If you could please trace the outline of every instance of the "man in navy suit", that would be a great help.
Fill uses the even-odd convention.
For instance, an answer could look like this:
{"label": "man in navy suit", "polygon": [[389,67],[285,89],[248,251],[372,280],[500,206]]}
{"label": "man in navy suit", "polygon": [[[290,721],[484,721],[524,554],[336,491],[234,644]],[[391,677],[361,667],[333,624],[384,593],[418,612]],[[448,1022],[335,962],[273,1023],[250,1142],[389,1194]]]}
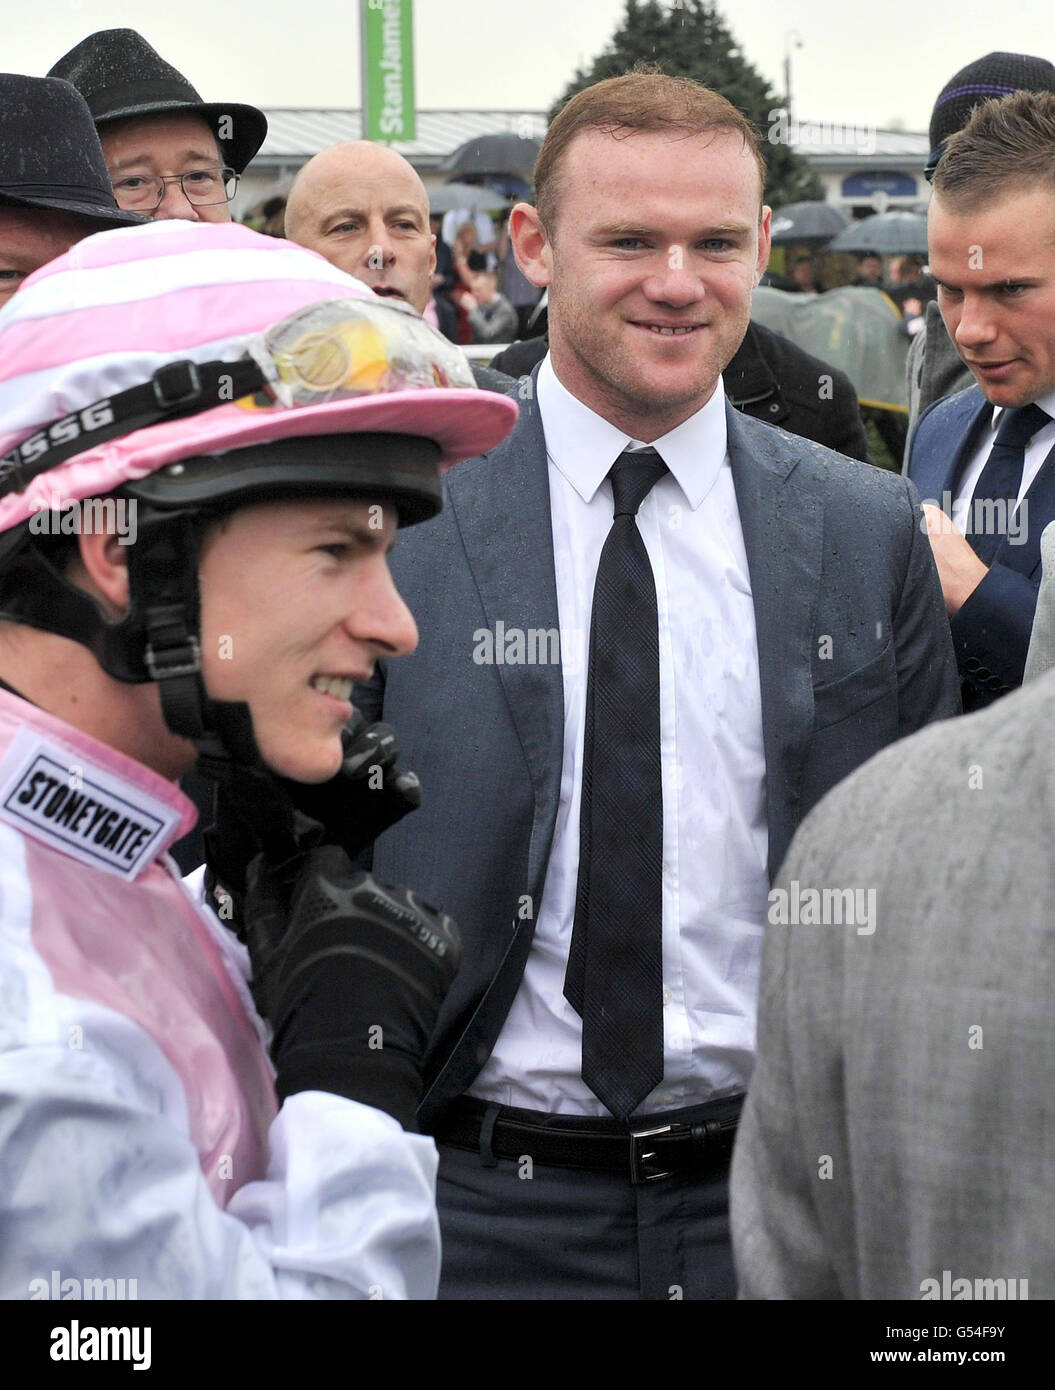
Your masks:
{"label": "man in navy suit", "polygon": [[420,624],[418,654],[384,668],[354,698],[368,719],[390,719],[423,786],[423,808],[375,843],[375,872],[412,885],[451,912],[464,935],[463,962],[431,1045],[420,1124],[438,1139],[444,1262],[440,1297],[729,1298],[734,1291],[727,1208],[728,1155],[753,1059],[759,957],[771,878],[801,817],[833,785],[889,742],[959,708],[956,671],[938,581],[910,483],[742,415],[727,403],[720,380],[749,323],[751,292],[768,260],[770,211],[761,202],[764,170],[752,128],[726,99],[688,80],[638,72],[597,84],[573,98],[551,124],[535,170],[537,206],[517,205],[510,218],[517,261],[531,282],[549,289],[550,355],[518,387],[521,417],[508,443],[452,472],[445,511],[398,546],[392,566]]}
{"label": "man in navy suit", "polygon": [[935,173],[929,219],[930,269],[938,284],[941,314],[956,349],[978,384],[934,404],[919,420],[907,472],[923,497],[931,541],[950,618],[966,711],[982,707],[1021,683],[1041,575],[1040,533],[1055,516],[1055,178],[1055,94],[1021,92],[978,106],[966,128],[952,136]]}

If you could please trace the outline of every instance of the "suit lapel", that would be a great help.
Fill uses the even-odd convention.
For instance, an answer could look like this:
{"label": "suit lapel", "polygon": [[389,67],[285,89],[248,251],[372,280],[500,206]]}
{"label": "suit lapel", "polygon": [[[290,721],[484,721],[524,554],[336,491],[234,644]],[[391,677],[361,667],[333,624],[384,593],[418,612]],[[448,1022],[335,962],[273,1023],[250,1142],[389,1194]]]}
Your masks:
{"label": "suit lapel", "polygon": [[[991,419],[991,406],[977,387],[972,387],[934,408],[935,423],[941,411],[943,434],[929,451],[910,462],[909,474],[923,501],[937,504],[950,515],[958,481],[978,441],[980,431]],[[959,438],[959,446],[950,452],[947,446],[951,438]]]}
{"label": "suit lapel", "polygon": [[[513,434],[496,449],[451,471],[448,481],[448,497],[491,633],[559,629],[559,621],[553,553],[546,447],[534,391],[530,399],[519,401],[521,414]],[[536,812],[528,858],[528,890],[539,899],[558,804],[563,748],[563,685],[560,663],[544,661],[495,664],[521,742],[534,790]]]}
{"label": "suit lapel", "polygon": [[[978,445],[981,430],[991,421],[991,406],[978,387],[972,387],[945,402],[939,403],[933,413],[936,419],[943,410],[947,413],[942,421],[945,437],[959,438],[959,445],[951,454],[941,447],[941,439],[922,457],[911,464],[909,474],[924,500],[937,502],[949,514],[965,468]],[[1035,572],[1040,563],[1040,538],[1044,524],[1032,525],[1028,518],[1049,518],[1055,514],[1055,449],[1051,449],[1024,499],[1029,504],[1024,527],[1025,541],[1020,544],[1011,544],[1005,539],[992,559],[1028,577]]]}
{"label": "suit lapel", "polygon": [[[752,587],[758,649],[766,774],[770,877],[775,874],[797,819],[801,772],[813,724],[812,645],[822,549],[824,519],[821,492],[809,486],[808,466],[799,450],[790,455],[780,434],[739,414],[727,405],[728,447]],[[790,481],[797,464],[801,470],[795,484]]]}

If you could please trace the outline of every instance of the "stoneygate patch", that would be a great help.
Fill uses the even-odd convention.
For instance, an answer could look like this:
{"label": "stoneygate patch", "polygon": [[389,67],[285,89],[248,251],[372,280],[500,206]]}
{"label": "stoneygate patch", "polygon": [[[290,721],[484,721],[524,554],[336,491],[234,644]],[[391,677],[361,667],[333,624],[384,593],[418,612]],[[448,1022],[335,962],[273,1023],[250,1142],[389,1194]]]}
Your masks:
{"label": "stoneygate patch", "polygon": [[132,880],[146,867],[178,820],[178,814],[167,805],[30,731],[22,729],[0,763],[0,817],[23,832],[90,865]]}

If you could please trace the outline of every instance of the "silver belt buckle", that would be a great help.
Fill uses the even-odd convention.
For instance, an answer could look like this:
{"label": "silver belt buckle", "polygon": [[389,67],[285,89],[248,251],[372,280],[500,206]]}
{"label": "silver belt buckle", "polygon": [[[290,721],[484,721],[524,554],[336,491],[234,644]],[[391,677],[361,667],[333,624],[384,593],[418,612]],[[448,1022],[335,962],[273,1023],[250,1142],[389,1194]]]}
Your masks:
{"label": "silver belt buckle", "polygon": [[[654,1147],[650,1149],[646,1141],[660,1135],[671,1133],[675,1127],[670,1124],[642,1131],[632,1131],[630,1157],[631,1182],[636,1186],[665,1179],[673,1175],[673,1170],[659,1168],[657,1161],[657,1154]],[[649,1163],[656,1163],[656,1171],[647,1171]]]}

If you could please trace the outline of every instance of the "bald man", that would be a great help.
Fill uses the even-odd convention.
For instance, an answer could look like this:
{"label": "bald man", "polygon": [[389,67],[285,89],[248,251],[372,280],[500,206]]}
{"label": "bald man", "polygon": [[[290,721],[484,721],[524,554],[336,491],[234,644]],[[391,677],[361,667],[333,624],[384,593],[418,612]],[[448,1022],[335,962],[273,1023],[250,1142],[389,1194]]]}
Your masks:
{"label": "bald man", "polygon": [[[370,285],[377,294],[401,298],[422,314],[432,292],[432,276],[436,266],[436,238],[430,229],[428,193],[408,160],[387,147],[366,141],[353,141],[331,147],[312,158],[299,172],[290,190],[285,213],[285,237],[323,255],[328,261]],[[474,361],[470,366],[478,388],[507,393],[517,388],[513,378]]]}
{"label": "bald man", "polygon": [[377,294],[403,299],[421,314],[430,298],[432,275],[436,265],[435,238],[429,228],[429,199],[423,183],[408,161],[391,149],[365,141],[353,141],[331,147],[312,158],[299,173],[291,189],[286,207],[285,232],[287,238],[318,252],[335,265],[370,285]]}

